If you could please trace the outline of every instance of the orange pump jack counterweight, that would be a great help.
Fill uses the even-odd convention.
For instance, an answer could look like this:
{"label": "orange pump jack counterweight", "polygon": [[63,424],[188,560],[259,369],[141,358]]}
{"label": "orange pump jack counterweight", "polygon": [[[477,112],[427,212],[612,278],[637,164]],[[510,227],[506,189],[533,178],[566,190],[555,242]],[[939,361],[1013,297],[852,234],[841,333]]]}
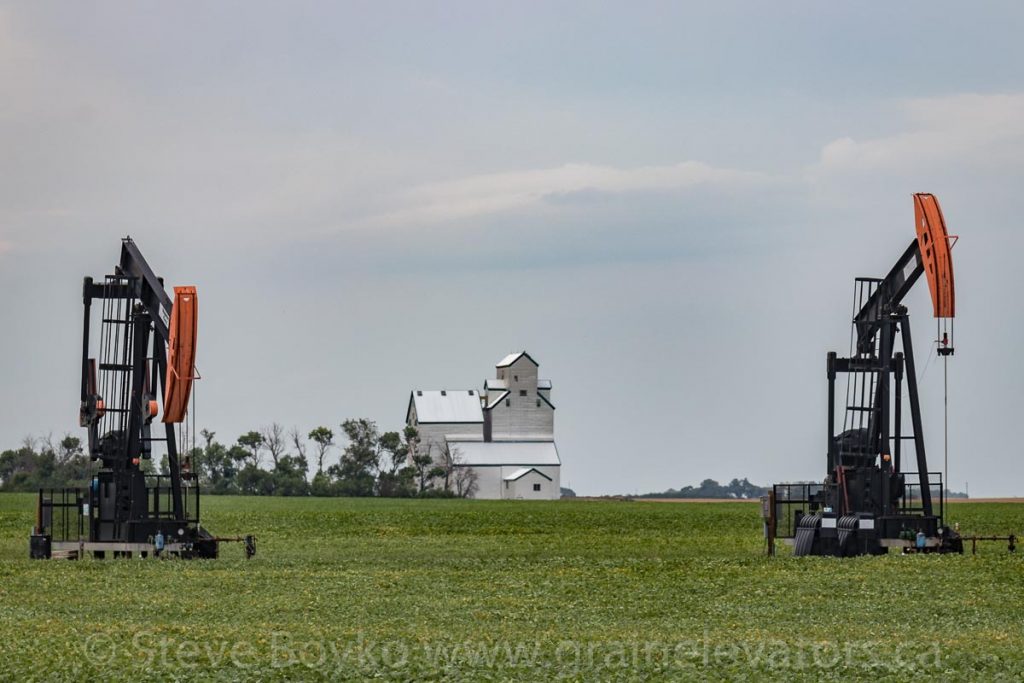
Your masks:
{"label": "orange pump jack counterweight", "polygon": [[186,414],[193,381],[195,377],[194,368],[197,328],[198,303],[195,286],[174,287],[175,297],[169,324],[168,360],[165,387],[163,423],[180,423]]}

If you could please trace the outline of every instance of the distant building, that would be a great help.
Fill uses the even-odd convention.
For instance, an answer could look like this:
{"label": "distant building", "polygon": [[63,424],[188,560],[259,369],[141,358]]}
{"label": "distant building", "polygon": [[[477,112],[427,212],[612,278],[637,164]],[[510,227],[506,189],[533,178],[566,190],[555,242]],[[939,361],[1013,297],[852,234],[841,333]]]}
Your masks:
{"label": "distant building", "polygon": [[470,468],[476,475],[475,498],[498,499],[556,499],[560,497],[560,460],[554,439],[554,406],[551,401],[552,382],[539,378],[538,363],[524,351],[506,356],[496,366],[496,377],[485,381],[483,391],[469,390],[412,391],[407,412],[407,424],[419,430],[421,452],[429,452],[436,462],[443,463],[449,456],[455,468]]}

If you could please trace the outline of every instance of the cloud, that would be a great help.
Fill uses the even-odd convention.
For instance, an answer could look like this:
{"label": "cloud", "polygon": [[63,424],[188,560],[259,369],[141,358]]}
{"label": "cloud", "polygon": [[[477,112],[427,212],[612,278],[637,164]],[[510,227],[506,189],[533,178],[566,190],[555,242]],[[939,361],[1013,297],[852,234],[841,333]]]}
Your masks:
{"label": "cloud", "polygon": [[688,161],[670,165],[624,168],[602,165],[571,163],[551,168],[474,175],[450,181],[423,184],[396,195],[393,200],[402,208],[367,218],[364,224],[376,227],[404,226],[451,221],[547,205],[566,204],[567,197],[578,200],[610,194],[645,192],[672,192],[706,185],[739,187],[764,182],[768,178],[759,173],[718,167],[695,161]]}
{"label": "cloud", "polygon": [[896,133],[860,139],[848,134],[834,139],[821,147],[818,159],[804,174],[783,169],[771,173],[717,166],[697,161],[629,168],[602,164],[568,163],[554,167],[473,175],[448,181],[424,183],[404,190],[395,187],[379,205],[388,208],[356,218],[348,227],[389,228],[451,223],[526,210],[538,214],[564,209],[586,208],[615,195],[654,193],[670,195],[707,187],[728,190],[773,189],[788,187],[799,195],[813,190],[819,181],[850,174],[897,173],[927,184],[942,172],[960,173],[974,167],[986,174],[999,167],[1017,166],[1024,150],[1024,93],[990,94],[960,94],[900,100],[881,105],[889,110]]}
{"label": "cloud", "polygon": [[823,146],[813,174],[826,174],[850,171],[901,171],[933,167],[938,164],[957,165],[999,162],[1015,162],[1019,155],[1009,152],[1010,148],[1019,151],[1024,141],[1024,94],[959,94],[948,96],[905,100],[898,103],[897,109],[906,123],[906,130],[892,135],[859,141],[847,136],[838,138]]}

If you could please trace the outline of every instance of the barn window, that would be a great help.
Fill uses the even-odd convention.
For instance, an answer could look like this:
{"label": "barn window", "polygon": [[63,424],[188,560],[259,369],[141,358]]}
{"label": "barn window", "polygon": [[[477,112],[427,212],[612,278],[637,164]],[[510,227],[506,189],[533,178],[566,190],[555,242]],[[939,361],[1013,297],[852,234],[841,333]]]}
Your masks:
{"label": "barn window", "polygon": [[520,390],[519,394],[521,395],[519,396],[527,396],[527,390]]}
{"label": "barn window", "polygon": [[541,406],[541,401],[542,400],[538,399],[536,401],[536,406],[539,407]]}
{"label": "barn window", "polygon": [[510,407],[510,399],[506,398],[505,401],[505,403],[506,407]]}
{"label": "barn window", "polygon": [[533,485],[533,489],[536,493],[537,492],[541,491],[541,485],[540,483],[536,483],[534,484]]}
{"label": "barn window", "polygon": [[446,396],[446,390],[442,390],[441,392],[441,396]]}

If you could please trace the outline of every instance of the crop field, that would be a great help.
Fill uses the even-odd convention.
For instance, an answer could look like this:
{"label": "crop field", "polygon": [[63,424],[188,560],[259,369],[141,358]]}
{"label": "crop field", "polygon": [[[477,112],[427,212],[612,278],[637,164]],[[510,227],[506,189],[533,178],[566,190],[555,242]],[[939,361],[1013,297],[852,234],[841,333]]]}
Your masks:
{"label": "crop field", "polygon": [[[1020,680],[1024,672],[1024,559],[997,543],[982,545],[977,556],[890,556],[852,559],[764,557],[758,506],[744,503],[662,504],[608,501],[504,502],[441,500],[206,498],[204,525],[219,535],[257,533],[260,553],[248,562],[237,545],[225,545],[220,561],[138,560],[29,562],[26,553],[34,496],[0,494],[0,680],[365,680],[679,680],[880,680],[935,679]],[[949,521],[960,521],[965,533],[1003,534],[1024,529],[1024,506],[1011,503],[965,503],[951,506]]]}

